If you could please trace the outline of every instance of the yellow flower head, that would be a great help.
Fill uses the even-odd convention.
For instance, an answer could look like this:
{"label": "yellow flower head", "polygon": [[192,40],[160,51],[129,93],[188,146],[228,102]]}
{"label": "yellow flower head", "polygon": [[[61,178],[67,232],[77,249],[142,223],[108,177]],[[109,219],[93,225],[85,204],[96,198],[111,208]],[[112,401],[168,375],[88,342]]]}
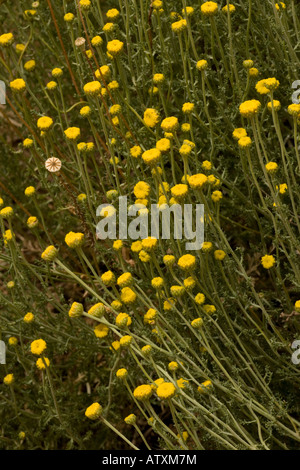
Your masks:
{"label": "yellow flower head", "polygon": [[129,287],[123,287],[121,291],[121,296],[120,298],[122,302],[126,305],[128,305],[132,304],[136,301],[136,297],[137,297],[134,291]]}
{"label": "yellow flower head", "polygon": [[133,393],[134,397],[139,401],[144,401],[148,400],[151,396],[153,391],[151,385],[145,384],[143,385],[141,385],[136,388],[135,389]]}
{"label": "yellow flower head", "polygon": [[152,166],[156,165],[159,161],[161,157],[161,153],[157,148],[153,148],[144,152],[143,151],[142,157],[143,161],[150,166]]}
{"label": "yellow flower head", "polygon": [[176,260],[175,261],[175,257],[172,255],[166,255],[163,257],[163,261],[165,265],[170,267],[174,265]]}
{"label": "yellow flower head", "polygon": [[122,328],[130,326],[132,323],[131,317],[126,313],[122,313],[122,312],[117,315],[115,322],[118,327]]}
{"label": "yellow flower head", "polygon": [[105,307],[103,303],[98,303],[94,305],[88,310],[88,314],[95,317],[99,318],[103,316],[106,310],[105,311]]}
{"label": "yellow flower head", "polygon": [[52,91],[53,90],[57,88],[57,83],[55,81],[51,81],[49,82],[48,82],[46,86],[48,90]]}
{"label": "yellow flower head", "polygon": [[182,9],[182,15],[185,16],[185,15],[188,16],[188,17],[193,15],[194,13],[194,8],[190,6],[186,6],[188,7]]}
{"label": "yellow flower head", "polygon": [[172,382],[164,382],[157,387],[156,392],[157,396],[162,400],[171,398],[175,395],[176,389]]}
{"label": "yellow flower head", "polygon": [[177,371],[179,367],[179,364],[175,361],[173,361],[168,364],[168,369],[171,371]]}
{"label": "yellow flower head", "polygon": [[89,10],[91,5],[91,1],[89,0],[80,0],[79,3],[82,9],[85,10]]}
{"label": "yellow flower head", "polygon": [[98,69],[96,70],[95,75],[98,80],[107,80],[109,79],[111,75],[111,71],[109,66],[107,65],[103,65]]}
{"label": "yellow flower head", "polygon": [[1,209],[0,213],[0,217],[3,219],[9,219],[13,216],[14,212],[12,208],[13,207],[8,206]]}
{"label": "yellow flower head", "polygon": [[24,192],[24,194],[28,197],[32,197],[35,193],[35,188],[32,186],[30,186],[26,188]]}
{"label": "yellow flower head", "polygon": [[285,183],[283,183],[279,185],[279,192],[280,194],[284,194],[287,190],[287,184]]}
{"label": "yellow flower head", "polygon": [[268,162],[265,166],[266,169],[268,173],[275,173],[278,169],[278,164],[275,162]]}
{"label": "yellow flower head", "polygon": [[74,14],[72,13],[68,13],[64,15],[64,21],[68,23],[72,22],[74,19]]}
{"label": "yellow flower head", "polygon": [[275,259],[273,255],[265,255],[261,258],[261,262],[262,266],[266,269],[269,269],[275,265]]}
{"label": "yellow flower head", "polygon": [[132,336],[128,335],[126,335],[120,338],[120,346],[124,348],[126,348],[130,346],[132,342],[133,339]]}
{"label": "yellow flower head", "polygon": [[137,253],[141,251],[142,249],[142,242],[139,240],[136,241],[131,244],[131,251],[135,253]]}
{"label": "yellow flower head", "polygon": [[163,278],[159,277],[156,277],[152,279],[151,282],[152,287],[156,289],[157,290],[159,290],[163,288],[164,282]]}
{"label": "yellow flower head", "polygon": [[89,82],[84,85],[83,89],[86,95],[91,96],[96,96],[100,95],[101,91],[101,84],[97,81],[91,81],[93,82]]}
{"label": "yellow flower head", "polygon": [[298,312],[300,312],[300,300],[297,300],[294,305],[295,306],[295,310]]}
{"label": "yellow flower head", "polygon": [[64,131],[64,133],[68,140],[75,141],[79,138],[80,134],[80,129],[77,127],[70,127]]}
{"label": "yellow flower head", "polygon": [[288,113],[293,116],[296,117],[300,114],[300,104],[296,104],[294,103],[288,106]]}
{"label": "yellow flower head", "polygon": [[[176,380],[177,386],[179,388],[184,388],[188,385],[189,381],[185,379],[184,379],[181,377],[180,379]],[[186,434],[185,435],[183,430],[182,436],[184,440],[186,440],[188,436]]]}
{"label": "yellow flower head", "polygon": [[212,166],[212,163],[210,161],[206,160],[204,161],[203,161],[201,166],[202,166],[203,169],[208,171],[211,170]]}
{"label": "yellow flower head", "polygon": [[5,376],[3,380],[4,384],[7,385],[12,385],[12,384],[14,381],[14,376],[13,374],[9,374]]}
{"label": "yellow flower head", "polygon": [[139,259],[144,263],[146,263],[150,261],[151,257],[145,250],[141,250],[139,253]]}
{"label": "yellow flower head", "polygon": [[0,36],[0,46],[4,46],[6,47],[10,45],[14,41],[14,37],[12,33],[6,33],[1,35]]}
{"label": "yellow flower head", "polygon": [[111,205],[106,205],[108,206],[103,207],[100,212],[100,216],[103,217],[111,217],[116,213],[116,209]]}
{"label": "yellow flower head", "polygon": [[36,15],[37,11],[36,13],[36,10],[30,9],[29,10],[25,10],[24,13],[25,18],[29,19]]}
{"label": "yellow flower head", "polygon": [[150,192],[150,188],[151,189],[149,184],[143,181],[140,181],[134,186],[134,190],[133,191],[135,196],[140,199],[147,198]]}
{"label": "yellow flower head", "polygon": [[176,22],[172,23],[171,27],[173,32],[176,33],[180,33],[187,28],[187,23],[186,19],[182,19]]}
{"label": "yellow flower head", "polygon": [[195,105],[193,103],[187,102],[183,104],[182,109],[183,113],[188,114],[192,113],[192,112],[194,109]]}
{"label": "yellow flower head", "polygon": [[116,28],[116,24],[115,24],[111,22],[107,22],[109,23],[105,23],[102,29],[105,32],[111,32],[115,30]]}
{"label": "yellow flower head", "polygon": [[46,350],[47,346],[46,342],[42,339],[40,339],[33,341],[31,344],[31,353],[37,355],[41,355]]}
{"label": "yellow flower head", "polygon": [[222,12],[225,13],[230,13],[230,14],[234,12],[236,8],[235,7],[233,4],[227,4],[229,5],[225,5],[222,9]]}
{"label": "yellow flower head", "polygon": [[254,78],[258,76],[259,74],[259,70],[257,68],[253,67],[249,69],[249,73],[250,77],[254,77]]}
{"label": "yellow flower head", "polygon": [[8,342],[10,346],[16,346],[18,342],[17,338],[15,337],[10,337]]}
{"label": "yellow flower head", "polygon": [[94,332],[96,337],[101,339],[107,336],[109,332],[109,330],[108,326],[102,323],[100,323],[94,328]]}
{"label": "yellow flower head", "polygon": [[25,81],[21,78],[17,79],[16,79],[10,82],[10,86],[12,90],[12,91],[17,92],[22,92],[26,89],[26,85]]}
{"label": "yellow flower head", "polygon": [[11,230],[7,230],[5,231],[3,236],[5,245],[7,245],[7,243],[13,240],[13,236],[14,236],[13,232]]}
{"label": "yellow flower head", "polygon": [[154,128],[159,121],[159,113],[156,109],[152,108],[147,108],[144,113],[143,119],[147,127]]}
{"label": "yellow flower head", "polygon": [[197,62],[196,66],[199,71],[203,71],[207,69],[208,65],[208,62],[206,60],[202,59]]}
{"label": "yellow flower head", "polygon": [[150,345],[146,345],[142,347],[141,350],[142,354],[145,356],[149,356],[151,354],[152,350],[152,346]]}
{"label": "yellow flower head", "polygon": [[177,297],[181,297],[184,293],[185,291],[184,286],[176,285],[172,285],[170,289],[171,295],[176,298]]}
{"label": "yellow flower head", "polygon": [[178,184],[171,188],[171,193],[174,198],[179,201],[180,201],[185,198],[188,193],[188,185],[184,184]]}
{"label": "yellow flower head", "polygon": [[128,373],[128,372],[126,368],[122,368],[117,370],[116,375],[118,379],[123,380],[127,377]]}
{"label": "yellow flower head", "polygon": [[185,279],[184,280],[184,286],[187,292],[188,290],[188,292],[192,291],[196,284],[196,283],[195,279],[191,276]]}
{"label": "yellow flower head", "polygon": [[114,57],[118,55],[122,52],[124,45],[124,43],[123,42],[116,39],[115,40],[109,41],[107,44],[107,50],[110,55]]}
{"label": "yellow flower head", "polygon": [[238,143],[239,147],[244,148],[249,148],[247,147],[251,146],[252,142],[251,138],[248,136],[244,137],[243,137],[238,140]]}
{"label": "yellow flower head", "polygon": [[156,238],[152,237],[148,237],[142,240],[142,246],[145,251],[150,252],[154,250],[157,246],[158,241]]}
{"label": "yellow flower head", "polygon": [[58,78],[62,76],[63,74],[63,73],[62,69],[57,67],[58,68],[54,68],[51,73],[54,78]]}
{"label": "yellow flower head", "polygon": [[181,256],[178,261],[178,266],[184,271],[190,271],[195,269],[196,263],[196,257],[190,254],[186,254],[182,256]]}
{"label": "yellow flower head", "polygon": [[171,145],[170,140],[166,138],[162,138],[156,142],[156,148],[162,153],[168,152],[170,149]]}
{"label": "yellow flower head", "polygon": [[276,112],[280,110],[281,106],[281,105],[280,101],[276,100],[271,100],[273,101],[270,101],[267,105],[269,111],[272,111],[273,108],[275,112],[276,110]]}
{"label": "yellow flower head", "polygon": [[207,176],[204,174],[198,173],[200,174],[191,175],[188,181],[189,185],[192,189],[201,189],[203,185],[207,182]]}
{"label": "yellow flower head", "polygon": [[94,36],[91,41],[92,46],[97,47],[102,45],[103,43],[103,39],[98,35],[96,36]]}
{"label": "yellow flower head", "polygon": [[217,190],[215,191],[213,191],[211,195],[212,200],[217,203],[218,202],[222,199],[223,196],[221,191]]}
{"label": "yellow flower head", "polygon": [[84,234],[79,232],[80,233],[76,233],[71,231],[65,237],[65,241],[67,245],[71,248],[77,248],[81,246],[84,242]]}
{"label": "yellow flower head", "polygon": [[163,83],[165,79],[164,75],[160,73],[156,73],[155,75],[154,73],[153,79],[153,83],[155,84],[159,84]]}
{"label": "yellow flower head", "polygon": [[117,240],[113,242],[113,249],[116,251],[121,251],[123,247],[123,241],[121,240]]}
{"label": "yellow flower head", "polygon": [[280,3],[276,3],[275,6],[278,11],[282,10],[280,9],[285,10],[286,8],[286,4],[283,2],[278,2]]}
{"label": "yellow flower head", "polygon": [[23,142],[23,144],[24,148],[28,148],[32,147],[33,143],[33,140],[29,138],[26,138]]}
{"label": "yellow flower head", "polygon": [[111,285],[115,284],[116,279],[114,273],[111,271],[106,271],[101,277],[101,279],[104,285],[109,286],[113,286]]}
{"label": "yellow flower head", "polygon": [[101,416],[102,412],[102,407],[99,403],[95,402],[86,409],[85,414],[86,417],[92,420],[96,420],[97,419]]}
{"label": "yellow flower head", "polygon": [[257,114],[261,106],[261,104],[258,100],[252,99],[254,100],[249,100],[242,103],[241,104],[239,108],[241,115],[244,117],[250,118],[256,114]]}
{"label": "yellow flower head", "polygon": [[84,310],[82,304],[77,302],[73,302],[69,311],[68,314],[70,318],[76,318],[82,316]]}
{"label": "yellow flower head", "polygon": [[137,158],[142,154],[142,150],[140,146],[137,145],[133,147],[130,150],[130,154],[133,158]]}
{"label": "yellow flower head", "polygon": [[202,327],[203,323],[203,322],[202,318],[198,317],[200,318],[197,318],[193,320],[192,319],[191,325],[193,328],[198,329]]}
{"label": "yellow flower head", "polygon": [[130,272],[126,272],[124,273],[118,277],[117,282],[118,286],[122,288],[130,286],[133,282],[133,278],[131,273]]}
{"label": "yellow flower head", "polygon": [[161,9],[163,5],[163,4],[162,0],[153,0],[152,3],[152,7],[157,10]]}
{"label": "yellow flower head", "polygon": [[257,92],[262,95],[265,95],[269,93],[271,91],[265,85],[265,79],[258,81],[255,87]]}
{"label": "yellow flower head", "polygon": [[[42,358],[38,358],[36,362],[36,365],[39,370],[43,370],[50,366],[50,360],[46,357]],[[46,367],[45,365],[46,362]]]}
{"label": "yellow flower head", "polygon": [[218,5],[216,2],[210,1],[208,1],[201,5],[201,13],[205,16],[212,16],[216,14],[218,10]]}
{"label": "yellow flower head", "polygon": [[157,315],[157,311],[155,309],[151,308],[150,308],[144,316],[144,323],[147,324],[153,324],[155,323],[155,319]]}
{"label": "yellow flower head", "polygon": [[188,144],[184,144],[180,147],[179,152],[183,157],[188,157],[190,154],[192,150],[192,147]]}
{"label": "yellow flower head", "polygon": [[116,8],[111,8],[113,9],[109,9],[106,13],[106,17],[110,20],[115,20],[119,17],[120,13]]}
{"label": "yellow flower head", "polygon": [[198,293],[195,297],[194,299],[195,301],[198,305],[202,305],[205,301],[205,297],[203,293]]}
{"label": "yellow flower head", "polygon": [[58,250],[52,245],[51,245],[47,247],[41,255],[41,258],[46,261],[49,262],[53,261],[57,256]]}
{"label": "yellow flower head", "polygon": [[33,323],[35,318],[33,313],[29,312],[23,317],[23,321],[28,324],[32,323],[32,321]]}
{"label": "yellow flower head", "polygon": [[132,414],[128,415],[128,416],[124,418],[124,422],[129,425],[135,425],[136,421],[136,416],[135,414]]}
{"label": "yellow flower head", "polygon": [[37,125],[40,130],[45,131],[49,130],[52,126],[53,125],[53,121],[52,118],[45,116],[40,118],[39,118],[37,122]]}
{"label": "yellow flower head", "polygon": [[166,132],[173,132],[177,130],[179,126],[178,119],[177,117],[172,116],[164,119],[161,124],[161,128]]}
{"label": "yellow flower head", "polygon": [[210,242],[203,242],[201,249],[202,251],[207,252],[211,251],[212,247],[212,243]]}
{"label": "yellow flower head", "polygon": [[216,260],[220,260],[220,261],[224,259],[226,255],[226,253],[222,250],[215,250],[214,255],[214,256]]}
{"label": "yellow flower head", "polygon": [[188,123],[183,123],[181,126],[181,128],[182,132],[187,133],[191,130],[191,125]]}
{"label": "yellow flower head", "polygon": [[120,348],[120,342],[118,341],[113,341],[111,345],[111,348],[109,349],[116,351],[118,351]]}
{"label": "yellow flower head", "polygon": [[246,129],[242,128],[238,128],[234,129],[234,130],[232,134],[235,140],[240,140],[242,138],[247,136],[247,132]]}
{"label": "yellow flower head", "polygon": [[212,387],[212,382],[209,380],[207,380],[203,382],[198,388],[198,392],[201,393],[207,393]]}

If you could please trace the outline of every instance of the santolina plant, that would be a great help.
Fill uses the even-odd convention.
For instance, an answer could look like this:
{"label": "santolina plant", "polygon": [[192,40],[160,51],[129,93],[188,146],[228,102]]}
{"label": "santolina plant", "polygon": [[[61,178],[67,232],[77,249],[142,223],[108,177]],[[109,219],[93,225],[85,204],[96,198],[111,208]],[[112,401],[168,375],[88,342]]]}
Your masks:
{"label": "santolina plant", "polygon": [[149,0],[141,1],[89,0],[1,2],[0,78],[6,90],[5,105],[0,107],[1,131],[0,221],[1,235],[0,268],[0,383],[1,449],[146,449],[182,450],[248,449],[299,449],[299,362],[296,347],[300,338],[299,143],[300,106],[296,101],[295,84],[299,78],[300,7],[298,2],[223,1]]}

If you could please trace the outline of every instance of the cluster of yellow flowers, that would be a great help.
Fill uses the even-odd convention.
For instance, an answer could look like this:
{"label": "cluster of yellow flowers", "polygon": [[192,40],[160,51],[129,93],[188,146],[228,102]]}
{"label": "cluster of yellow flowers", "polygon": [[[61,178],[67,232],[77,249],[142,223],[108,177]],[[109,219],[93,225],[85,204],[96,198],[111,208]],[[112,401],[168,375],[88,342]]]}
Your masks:
{"label": "cluster of yellow flowers", "polygon": [[[296,316],[300,312],[298,263],[300,222],[297,212],[298,197],[300,104],[285,104],[281,70],[271,71],[279,77],[264,78],[263,56],[250,30],[255,27],[250,4],[247,19],[240,3],[204,1],[192,6],[183,2],[178,12],[163,0],[152,0],[150,8],[127,1],[109,9],[92,0],[81,0],[52,8],[37,4],[24,12],[25,29],[0,35],[1,61],[8,86],[8,103],[20,126],[4,113],[7,123],[20,137],[20,151],[11,154],[21,155],[12,182],[22,175],[15,195],[0,182],[1,190],[13,200],[9,206],[0,196],[0,223],[3,251],[0,260],[7,269],[8,279],[0,290],[0,303],[14,310],[5,327],[10,333],[8,345],[27,375],[28,361],[21,358],[29,351],[37,357],[34,368],[48,402],[48,386],[61,429],[77,446],[90,438],[74,436],[59,410],[66,393],[57,400],[55,386],[65,362],[56,358],[55,341],[60,344],[58,356],[69,357],[68,352],[79,351],[70,373],[74,386],[84,378],[87,393],[81,389],[76,399],[84,417],[107,426],[135,450],[135,445],[108,421],[114,389],[128,397],[120,405],[121,420],[133,427],[145,445],[149,446],[139,424],[141,420],[151,427],[168,449],[202,449],[212,439],[225,448],[266,448],[271,440],[268,429],[287,430],[288,440],[299,439],[296,420],[288,415],[264,370],[277,377],[271,352],[286,351],[292,334],[281,331],[274,304]],[[183,220],[184,236],[177,236],[176,211],[185,216],[189,206],[203,205],[204,215],[197,214],[190,230],[195,237],[198,223],[205,224],[205,241],[194,250],[186,249],[189,229]],[[287,42],[287,51],[281,54],[297,59],[287,23],[290,5],[271,2],[272,26],[281,26],[273,35]],[[47,48],[46,61],[38,56],[39,32],[46,17],[53,22],[54,36],[41,42]],[[15,394],[19,378],[17,367],[3,377],[5,393]],[[124,235],[121,217],[125,211],[132,217],[140,236]],[[236,33],[240,16],[246,26],[244,57]],[[114,236],[101,237],[97,229],[99,220]],[[159,223],[168,225],[169,236],[162,238]],[[170,427],[157,410],[164,410],[172,420]],[[283,136],[280,114],[285,113],[286,140]],[[128,199],[123,208],[117,207],[122,195]],[[27,437],[27,428],[18,434],[22,443]],[[284,373],[289,369],[284,356],[281,363]],[[25,41],[23,32],[30,29],[30,36]],[[269,421],[272,405],[275,417]],[[298,19],[288,24],[296,28]],[[291,64],[287,73],[294,75]],[[104,398],[108,389],[107,408]]]}

